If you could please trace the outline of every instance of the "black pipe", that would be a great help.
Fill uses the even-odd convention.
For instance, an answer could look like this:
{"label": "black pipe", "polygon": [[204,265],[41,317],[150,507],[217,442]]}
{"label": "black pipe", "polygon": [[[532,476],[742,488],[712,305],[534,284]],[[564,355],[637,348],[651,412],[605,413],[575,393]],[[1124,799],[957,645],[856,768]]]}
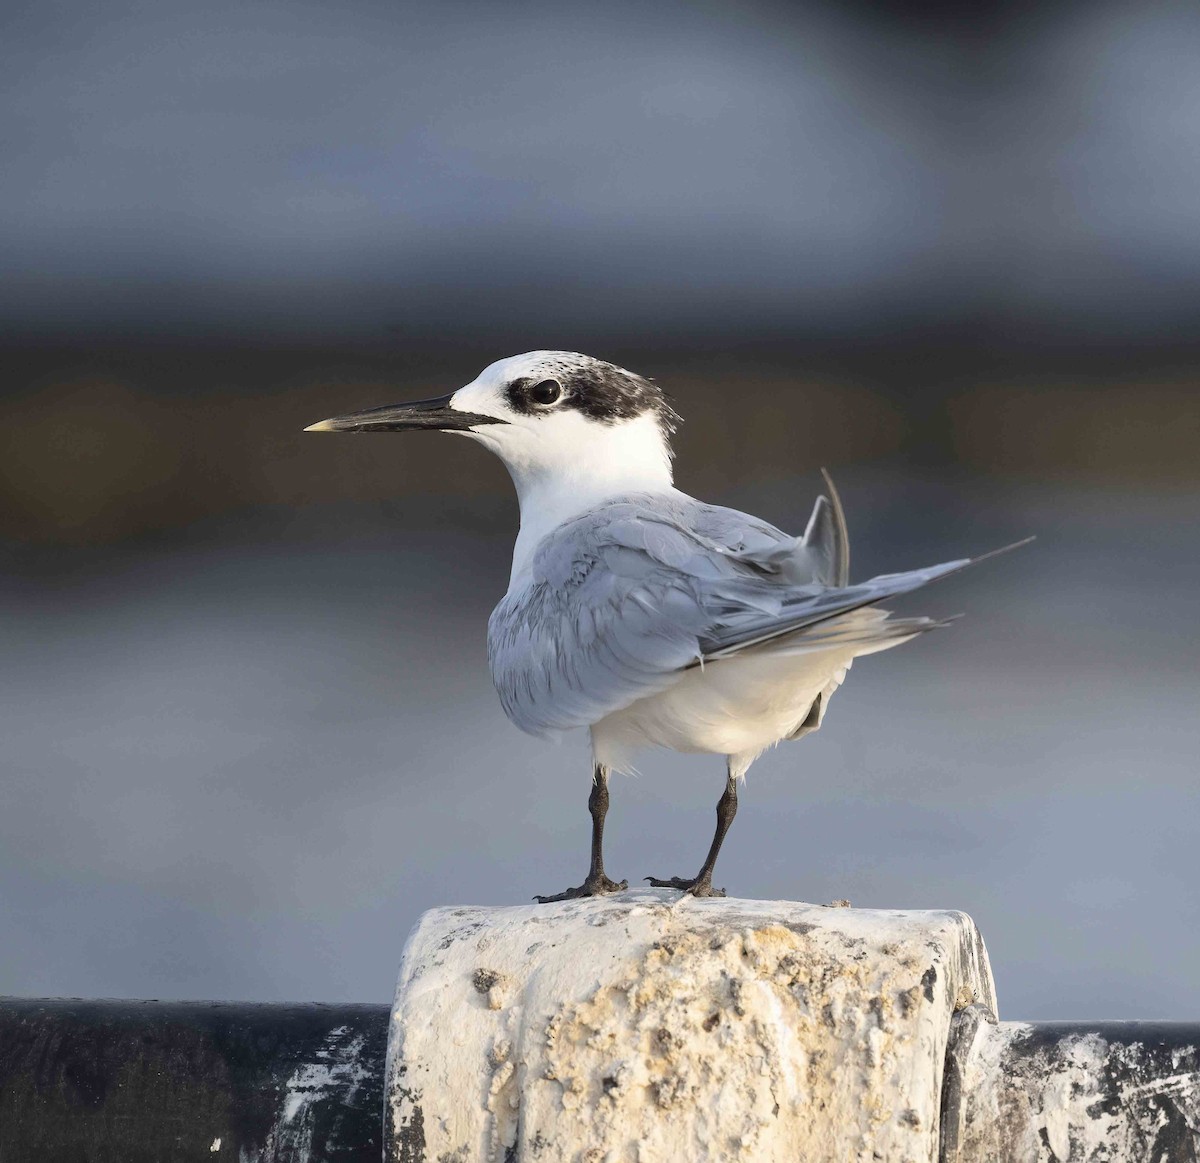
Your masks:
{"label": "black pipe", "polygon": [[[381,1127],[389,1007],[381,1005],[272,1004],[11,999],[0,999],[0,1163],[201,1163],[224,1160],[282,1163],[378,1163],[382,1154]],[[1090,1142],[1103,1142],[1106,1159],[1185,1163],[1200,1161],[1196,1113],[1200,1108],[1200,1025],[1180,1023],[996,1023],[984,1006],[973,1006],[954,1017],[942,1101],[941,1154],[942,1163],[1017,1163],[1073,1157]]]}
{"label": "black pipe", "polygon": [[1127,1021],[1073,1022],[997,1022],[984,1007],[975,1005],[954,1016],[947,1056],[941,1115],[941,1163],[1037,1163],[1044,1160],[1103,1159],[1118,1163],[1200,1163],[1200,1023]]}
{"label": "black pipe", "polygon": [[378,1163],[381,1157],[382,1096],[389,1009],[387,1005],[340,1005],[18,999],[0,998],[0,1159],[5,1163],[177,1163],[254,1160],[258,1163]]}

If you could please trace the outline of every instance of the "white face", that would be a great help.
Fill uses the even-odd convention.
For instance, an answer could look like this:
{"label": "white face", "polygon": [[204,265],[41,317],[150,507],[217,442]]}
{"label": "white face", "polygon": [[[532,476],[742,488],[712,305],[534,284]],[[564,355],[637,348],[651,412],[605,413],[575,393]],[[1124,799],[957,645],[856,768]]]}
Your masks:
{"label": "white face", "polygon": [[481,443],[503,459],[521,495],[543,483],[560,489],[629,479],[631,488],[648,487],[650,482],[670,481],[670,450],[655,408],[642,407],[626,398],[608,400],[601,389],[593,397],[583,398],[578,376],[597,364],[586,357],[542,350],[508,358],[489,365],[476,379],[453,394],[448,405],[452,410],[493,417],[503,422],[463,430],[463,434]]}

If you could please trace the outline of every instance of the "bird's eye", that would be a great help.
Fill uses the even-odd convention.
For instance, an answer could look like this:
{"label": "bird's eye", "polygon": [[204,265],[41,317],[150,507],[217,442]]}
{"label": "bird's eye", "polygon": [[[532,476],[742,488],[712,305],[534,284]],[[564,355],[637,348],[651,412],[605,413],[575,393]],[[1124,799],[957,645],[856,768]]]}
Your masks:
{"label": "bird's eye", "polygon": [[552,379],[547,379],[534,384],[529,390],[529,394],[532,400],[542,405],[548,406],[558,401],[562,394],[562,387],[558,382]]}

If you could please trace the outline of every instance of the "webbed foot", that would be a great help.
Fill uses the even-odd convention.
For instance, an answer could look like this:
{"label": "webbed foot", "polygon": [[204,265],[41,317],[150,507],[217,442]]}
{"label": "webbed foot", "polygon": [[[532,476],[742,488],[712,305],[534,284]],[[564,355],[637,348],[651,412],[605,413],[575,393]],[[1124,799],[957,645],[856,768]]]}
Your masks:
{"label": "webbed foot", "polygon": [[726,889],[717,889],[712,886],[711,876],[699,876],[694,878],[673,877],[669,879],[645,878],[653,887],[674,888],[697,897],[726,897]]}
{"label": "webbed foot", "polygon": [[539,895],[532,898],[539,903],[550,903],[568,900],[606,895],[627,889],[629,885],[627,881],[616,882],[604,875],[597,877],[588,877],[581,886],[570,888],[561,893],[552,895]]}

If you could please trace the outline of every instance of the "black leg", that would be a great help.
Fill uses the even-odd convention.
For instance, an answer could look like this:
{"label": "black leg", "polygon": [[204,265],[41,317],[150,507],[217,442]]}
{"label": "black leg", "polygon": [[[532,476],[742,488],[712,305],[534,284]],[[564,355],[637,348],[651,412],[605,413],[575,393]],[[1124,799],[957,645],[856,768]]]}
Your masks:
{"label": "black leg", "polygon": [[603,838],[605,821],[609,805],[608,774],[603,767],[597,766],[594,772],[592,786],[588,801],[588,808],[592,821],[591,851],[588,881],[599,881],[605,878],[603,863]]}
{"label": "black leg", "polygon": [[559,894],[534,897],[540,904],[591,896],[603,895],[628,888],[628,881],[614,882],[605,875],[603,861],[603,839],[605,819],[609,806],[608,771],[604,766],[597,765],[594,772],[588,806],[592,821],[591,854],[589,872],[583,884]]}
{"label": "black leg", "polygon": [[680,889],[699,897],[710,896],[726,896],[725,889],[713,889],[712,876],[722,844],[737,812],[737,794],[736,781],[732,774],[728,774],[725,790],[716,807],[717,821],[716,828],[709,852],[697,876],[691,879],[678,877],[667,879],[646,878],[654,887],[668,887]]}

